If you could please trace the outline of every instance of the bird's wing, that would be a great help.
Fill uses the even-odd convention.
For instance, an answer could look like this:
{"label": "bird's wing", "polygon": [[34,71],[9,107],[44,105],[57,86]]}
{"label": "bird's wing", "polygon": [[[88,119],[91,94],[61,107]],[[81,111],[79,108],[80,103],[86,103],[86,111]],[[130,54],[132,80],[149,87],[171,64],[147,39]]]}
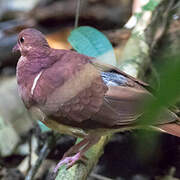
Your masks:
{"label": "bird's wing", "polygon": [[[129,75],[110,65],[107,65],[103,63],[91,61],[93,65],[99,69],[103,74],[102,76],[105,82],[110,85],[106,94],[105,95],[103,104],[100,110],[95,114],[94,119],[99,122],[101,121],[109,126],[118,126],[130,124],[134,123],[141,114],[146,110],[143,106],[145,102],[145,99],[150,99],[154,98],[150,92],[145,89],[148,85],[140,80],[136,79]],[[176,121],[177,119],[176,114],[165,108],[164,111],[159,117],[155,124],[164,124]],[[116,75],[112,74],[113,71]],[[104,76],[104,71],[106,73]]]}
{"label": "bird's wing", "polygon": [[110,86],[106,94],[105,95],[103,104],[98,112],[94,115],[92,119],[96,119],[95,120],[104,124],[109,127],[117,127],[123,125],[131,124],[136,122],[137,118],[143,113],[142,110],[142,105],[144,101],[145,98],[151,97],[151,94],[146,91],[147,90],[132,88],[134,87],[120,86]]}
{"label": "bird's wing", "polygon": [[[108,90],[105,95],[103,103],[100,109],[91,119],[101,123],[107,125],[105,126],[111,127],[130,124],[134,123],[138,117],[142,114],[142,109],[141,105],[145,98],[151,98],[152,96],[144,87],[148,86],[149,85],[121,71],[117,68],[116,67],[99,62],[92,60],[91,61],[91,62],[96,68],[102,72],[102,77],[104,81],[108,85]],[[109,73],[104,74],[104,72],[111,72],[108,74]],[[111,71],[112,72],[117,76],[112,75]]]}
{"label": "bird's wing", "polygon": [[148,87],[150,86],[146,83],[137,78],[135,78],[122,71],[116,67],[108,64],[106,64],[102,62],[100,62],[94,59],[92,59],[91,62],[97,69],[103,72],[114,72],[122,75],[133,82],[135,82],[132,84],[137,86],[135,87],[138,87],[138,84],[140,88],[144,87]]}
{"label": "bird's wing", "polygon": [[[44,112],[48,115],[52,115],[60,119],[60,117],[65,118],[73,122],[81,122],[90,118],[94,113],[98,112],[103,102],[104,96],[108,88],[103,81],[98,70],[90,63],[88,57],[71,51],[67,51],[64,55],[49,68],[43,71],[34,90],[34,100],[36,100],[38,105],[41,109]],[[56,51],[56,58],[58,58],[57,53]]]}

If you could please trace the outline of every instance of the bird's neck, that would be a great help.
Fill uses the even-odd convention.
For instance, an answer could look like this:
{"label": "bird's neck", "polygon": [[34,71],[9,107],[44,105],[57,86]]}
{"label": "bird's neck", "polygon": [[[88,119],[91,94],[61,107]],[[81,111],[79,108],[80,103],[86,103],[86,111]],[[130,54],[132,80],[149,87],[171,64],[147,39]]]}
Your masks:
{"label": "bird's neck", "polygon": [[37,80],[36,80],[41,72],[43,71],[50,66],[51,63],[47,60],[49,59],[48,57],[44,58],[33,57],[33,58],[27,56],[21,56],[21,57],[18,62],[17,67],[16,75],[17,79],[18,86],[19,88],[19,92],[26,105],[27,106],[31,105],[32,95],[33,87]]}
{"label": "bird's neck", "polygon": [[36,46],[32,47],[27,48],[29,49],[24,49],[21,51],[21,55],[25,57],[29,58],[29,57],[33,59],[34,58],[43,58],[47,56],[51,53],[51,48],[49,46],[45,46],[39,47]]}

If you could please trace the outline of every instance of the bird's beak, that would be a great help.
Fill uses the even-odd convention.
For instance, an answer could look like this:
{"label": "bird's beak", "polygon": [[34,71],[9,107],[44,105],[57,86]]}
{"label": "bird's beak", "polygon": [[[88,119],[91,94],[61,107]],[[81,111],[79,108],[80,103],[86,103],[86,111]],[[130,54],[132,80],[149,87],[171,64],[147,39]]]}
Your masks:
{"label": "bird's beak", "polygon": [[20,50],[19,47],[18,43],[13,47],[12,52],[14,53]]}

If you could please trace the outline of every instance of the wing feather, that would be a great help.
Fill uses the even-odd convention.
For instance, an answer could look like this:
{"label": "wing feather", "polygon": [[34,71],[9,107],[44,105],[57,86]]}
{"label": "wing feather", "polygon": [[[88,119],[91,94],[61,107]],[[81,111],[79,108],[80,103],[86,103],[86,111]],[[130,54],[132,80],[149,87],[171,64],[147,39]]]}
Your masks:
{"label": "wing feather", "polygon": [[114,127],[115,126],[131,124],[135,122],[138,117],[142,114],[142,107],[141,109],[142,101],[146,98],[151,97],[151,95],[148,91],[141,89],[137,89],[128,87],[120,86],[111,86],[105,95],[103,104],[98,112],[92,118],[99,122],[103,123],[110,127]]}

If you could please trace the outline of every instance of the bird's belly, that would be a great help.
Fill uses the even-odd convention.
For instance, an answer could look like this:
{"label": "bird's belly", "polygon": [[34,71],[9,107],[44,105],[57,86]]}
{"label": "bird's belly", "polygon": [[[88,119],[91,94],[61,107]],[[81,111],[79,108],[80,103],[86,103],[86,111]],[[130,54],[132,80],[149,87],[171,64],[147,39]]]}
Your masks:
{"label": "bird's belly", "polygon": [[80,128],[70,126],[62,124],[53,120],[48,118],[49,119],[47,119],[44,121],[42,121],[45,125],[54,130],[62,134],[66,134],[77,137],[82,137],[82,138],[88,135],[88,131],[84,130]]}
{"label": "bird's belly", "polygon": [[39,120],[45,124],[45,125],[53,130],[54,130],[62,134],[65,134],[77,137],[85,138],[84,137],[90,134],[94,134],[95,133],[99,136],[109,135],[109,134],[113,133],[126,131],[132,129],[134,129],[135,125],[134,127],[128,126],[121,126],[121,128],[104,128],[106,127],[98,128],[84,128],[76,127],[64,124],[62,124],[59,120],[58,122],[50,118],[46,117],[44,113],[38,108],[36,107],[32,107],[30,110],[31,114],[35,115],[34,118],[34,119]]}
{"label": "bird's belly", "polygon": [[74,127],[67,125],[62,124],[61,122],[57,122],[54,120],[46,116],[46,114],[39,108],[35,106],[34,106],[29,109],[30,113],[31,114],[33,119],[35,120],[39,120],[43,123],[48,127],[52,129],[53,130],[57,131],[62,134],[66,134],[78,137],[83,137],[87,135],[87,132],[84,130],[80,128]]}

